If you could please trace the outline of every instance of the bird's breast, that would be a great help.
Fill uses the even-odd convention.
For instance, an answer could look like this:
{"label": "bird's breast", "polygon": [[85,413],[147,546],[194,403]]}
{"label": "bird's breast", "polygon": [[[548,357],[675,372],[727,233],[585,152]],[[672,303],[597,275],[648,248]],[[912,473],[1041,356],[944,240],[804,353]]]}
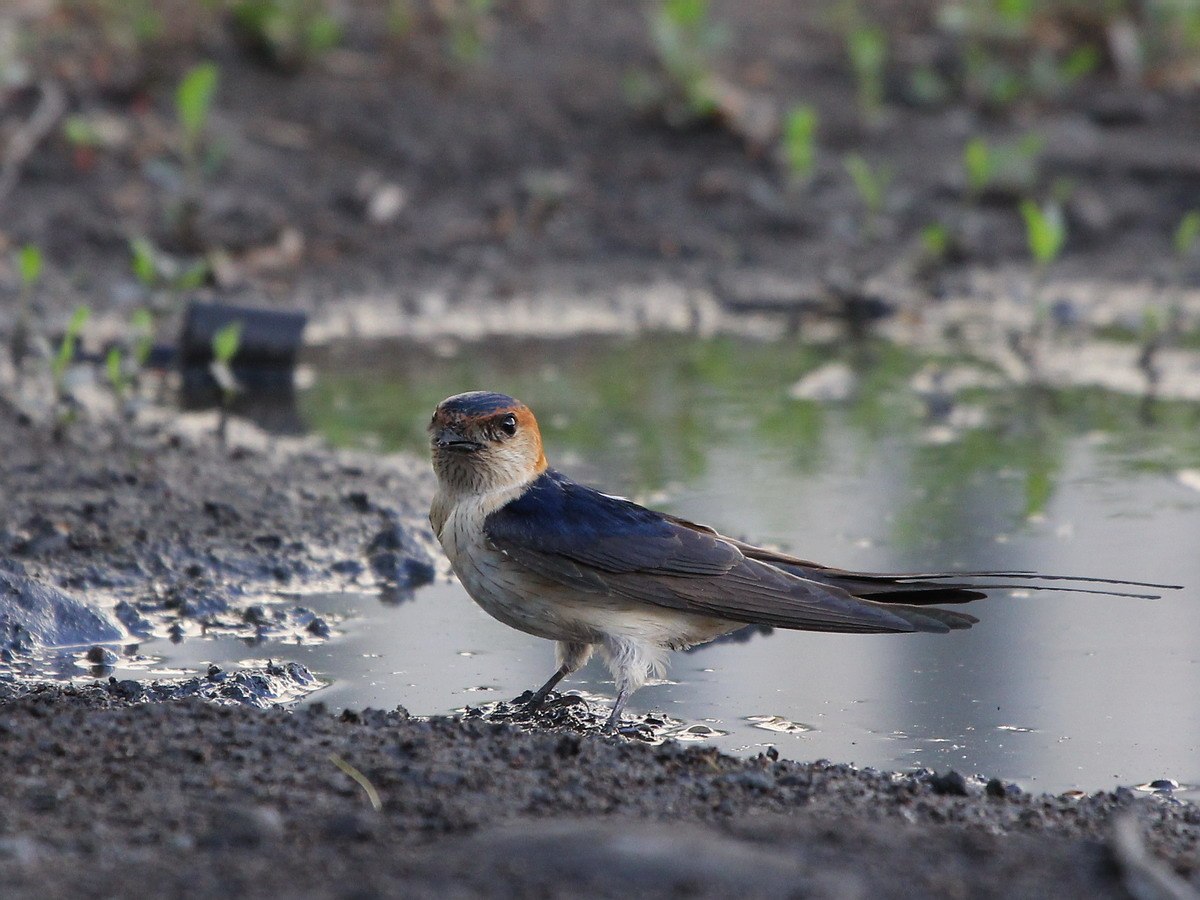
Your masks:
{"label": "bird's breast", "polygon": [[580,635],[574,623],[564,620],[563,612],[554,595],[539,579],[524,570],[488,542],[484,530],[485,517],[498,506],[486,498],[479,500],[470,498],[446,507],[440,516],[436,503],[431,517],[440,541],[453,569],[466,591],[479,606],[496,619],[521,631],[554,640],[577,640]]}

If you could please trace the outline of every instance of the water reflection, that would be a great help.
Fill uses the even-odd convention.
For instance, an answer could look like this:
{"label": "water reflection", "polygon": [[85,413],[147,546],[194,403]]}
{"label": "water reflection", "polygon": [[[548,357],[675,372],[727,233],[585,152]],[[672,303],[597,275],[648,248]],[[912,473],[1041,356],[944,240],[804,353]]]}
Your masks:
{"label": "water reflection", "polygon": [[[1179,473],[1200,469],[1200,406],[1158,401],[1149,424],[1140,400],[1098,390],[1006,388],[995,372],[967,359],[922,357],[888,345],[868,345],[843,359],[853,374],[852,390],[839,402],[820,403],[790,399],[790,386],[840,355],[832,348],[726,340],[700,342],[666,339],[545,344],[504,342],[440,356],[414,347],[351,360],[317,359],[321,374],[300,405],[311,424],[337,442],[425,452],[423,429],[433,405],[450,392],[482,387],[513,393],[535,407],[554,463],[579,478],[760,541],[777,543],[812,558],[860,568],[996,567],[1158,580],[1192,585],[1191,590],[1158,602],[1048,594],[1002,596],[977,606],[978,627],[949,635],[841,636],[781,633],[674,657],[671,683],[645,688],[633,706],[659,709],[688,722],[713,722],[713,743],[731,750],[776,743],[787,756],[831,758],[886,768],[925,765],[997,774],[1045,789],[1147,783],[1163,777],[1196,784],[1200,718],[1195,698],[1200,678],[1200,606],[1193,600],[1200,583],[1200,496]],[[550,645],[493,623],[455,585],[439,585],[395,610],[358,600],[360,631],[348,622],[346,640],[307,650],[307,663],[337,679],[323,699],[354,706],[402,703],[421,713],[444,712],[487,697],[466,687],[487,685],[510,697],[544,680],[553,664]],[[605,671],[592,665],[570,686],[611,696]],[[764,721],[796,725],[765,730]]]}

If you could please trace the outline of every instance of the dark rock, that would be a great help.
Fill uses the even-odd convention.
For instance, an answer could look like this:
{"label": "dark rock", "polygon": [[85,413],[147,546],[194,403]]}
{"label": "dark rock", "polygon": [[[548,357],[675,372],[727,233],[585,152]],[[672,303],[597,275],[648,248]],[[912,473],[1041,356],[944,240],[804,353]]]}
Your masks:
{"label": "dark rock", "polygon": [[210,849],[253,849],[281,837],[284,832],[283,820],[279,812],[273,808],[264,806],[251,807],[233,806],[224,808],[213,815],[208,831],[199,837],[198,845]]}
{"label": "dark rock", "polygon": [[69,544],[69,533],[66,528],[39,514],[30,518],[23,526],[24,539],[19,540],[14,549],[19,555],[35,557],[51,555],[67,548]]}
{"label": "dark rock", "polygon": [[318,637],[325,638],[329,637],[331,630],[327,622],[323,618],[315,617],[306,624],[305,629],[308,633]]}
{"label": "dark rock", "polygon": [[115,606],[113,611],[115,616],[128,632],[139,637],[148,637],[152,633],[153,627],[151,622],[137,608],[127,601],[122,600]]}
{"label": "dark rock", "polygon": [[379,827],[378,816],[369,816],[363,812],[347,812],[330,816],[326,821],[322,830],[323,836],[331,841],[367,841],[374,837]]}
{"label": "dark rock", "polygon": [[337,574],[349,577],[356,577],[364,571],[364,567],[362,563],[357,560],[351,559],[345,559],[336,561],[330,565],[330,570]]}
{"label": "dark rock", "polygon": [[930,777],[927,782],[935,794],[942,796],[969,796],[970,792],[965,777],[956,771],[951,770],[946,773]]}
{"label": "dark rock", "polygon": [[95,645],[88,650],[85,656],[86,660],[95,665],[109,667],[115,666],[119,659],[116,653],[109,649],[99,645]]}
{"label": "dark rock", "polygon": [[774,779],[764,772],[752,770],[746,770],[723,776],[719,779],[723,783],[753,790],[767,792],[774,790],[776,786]]}
{"label": "dark rock", "polygon": [[393,518],[388,525],[374,535],[367,545],[366,552],[370,566],[377,577],[393,590],[410,591],[433,581],[436,576],[436,567],[427,547],[416,538],[411,529],[405,527]]}

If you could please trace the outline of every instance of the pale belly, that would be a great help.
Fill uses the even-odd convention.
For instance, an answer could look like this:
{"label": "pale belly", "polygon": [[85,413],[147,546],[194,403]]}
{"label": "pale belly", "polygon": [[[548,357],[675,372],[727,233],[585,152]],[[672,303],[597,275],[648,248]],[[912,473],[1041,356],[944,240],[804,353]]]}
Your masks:
{"label": "pale belly", "polygon": [[669,649],[679,649],[707,641],[741,627],[740,623],[660,607],[613,595],[575,590],[525,569],[484,542],[481,517],[469,508],[457,507],[449,514],[438,536],[454,570],[470,597],[490,615],[513,628],[550,640],[602,645],[608,637],[631,640]]}

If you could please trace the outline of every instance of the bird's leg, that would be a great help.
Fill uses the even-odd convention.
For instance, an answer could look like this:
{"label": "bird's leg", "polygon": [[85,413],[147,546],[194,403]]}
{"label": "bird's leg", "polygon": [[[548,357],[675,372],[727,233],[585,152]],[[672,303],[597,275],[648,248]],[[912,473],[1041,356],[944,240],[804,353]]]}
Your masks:
{"label": "bird's leg", "polygon": [[632,692],[628,687],[622,687],[618,692],[616,699],[609,717],[602,731],[608,734],[616,734],[619,730],[621,715]]}
{"label": "bird's leg", "polygon": [[543,686],[533,693],[525,704],[526,710],[530,712],[536,711],[544,702],[554,687],[558,685],[561,680],[571,673],[565,665],[559,667]]}
{"label": "bird's leg", "polygon": [[559,668],[542,687],[535,691],[525,703],[526,709],[530,712],[536,711],[545,701],[551,692],[561,680],[581,668],[591,656],[593,649],[591,644],[572,642],[558,642],[556,652]]}

